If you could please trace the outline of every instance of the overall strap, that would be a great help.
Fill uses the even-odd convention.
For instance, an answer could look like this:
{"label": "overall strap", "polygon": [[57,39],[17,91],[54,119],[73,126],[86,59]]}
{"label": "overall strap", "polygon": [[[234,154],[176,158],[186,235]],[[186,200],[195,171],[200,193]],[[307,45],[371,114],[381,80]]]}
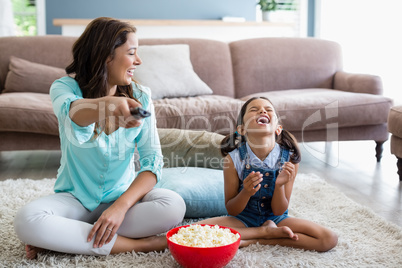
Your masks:
{"label": "overall strap", "polygon": [[246,144],[245,142],[241,144],[239,148],[240,157],[241,161],[245,160],[247,155],[247,149]]}

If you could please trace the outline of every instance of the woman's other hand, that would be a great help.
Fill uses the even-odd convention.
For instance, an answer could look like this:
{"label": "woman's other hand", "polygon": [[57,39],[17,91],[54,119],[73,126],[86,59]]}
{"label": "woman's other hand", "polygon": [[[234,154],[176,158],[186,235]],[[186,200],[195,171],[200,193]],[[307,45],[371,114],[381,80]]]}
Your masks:
{"label": "woman's other hand", "polygon": [[126,211],[124,209],[120,209],[116,206],[112,205],[102,213],[97,222],[95,223],[88,236],[87,241],[90,242],[95,235],[95,239],[93,245],[94,248],[99,248],[106,244],[110,242],[116,233],[124,219]]}

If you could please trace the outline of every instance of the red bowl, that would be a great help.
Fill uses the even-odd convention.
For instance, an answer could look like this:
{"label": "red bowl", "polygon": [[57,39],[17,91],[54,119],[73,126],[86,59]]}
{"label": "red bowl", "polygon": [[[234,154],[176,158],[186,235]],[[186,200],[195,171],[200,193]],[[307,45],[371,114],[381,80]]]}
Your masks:
{"label": "red bowl", "polygon": [[[231,232],[235,234],[239,234],[239,239],[233,243],[227,245],[215,247],[193,247],[181,245],[174,242],[169,239],[172,235],[178,232],[179,229],[184,228],[190,226],[188,225],[177,227],[169,231],[166,235],[169,250],[174,258],[181,266],[190,268],[203,267],[214,268],[223,267],[231,261],[235,255],[239,247],[240,241],[241,240],[240,235],[236,230],[227,227],[219,226],[221,228],[230,229]],[[200,224],[201,226],[205,226],[207,224]]]}

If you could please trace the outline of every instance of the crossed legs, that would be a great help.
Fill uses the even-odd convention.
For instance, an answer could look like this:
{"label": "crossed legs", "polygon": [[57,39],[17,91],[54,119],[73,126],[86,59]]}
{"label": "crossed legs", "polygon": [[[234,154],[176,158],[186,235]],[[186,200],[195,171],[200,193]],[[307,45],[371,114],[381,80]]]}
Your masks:
{"label": "crossed legs", "polygon": [[327,251],[336,246],[338,239],[337,235],[330,230],[316,223],[307,220],[290,217],[281,221],[278,225],[271,221],[266,221],[261,227],[247,227],[239,220],[233,217],[216,217],[197,222],[201,224],[216,224],[232,228],[238,231],[241,235],[242,240],[240,246],[243,247],[257,243],[271,245],[278,245],[298,248],[302,248],[308,250],[315,250],[321,252]]}
{"label": "crossed legs", "polygon": [[146,252],[165,248],[166,240],[155,235],[170,229],[182,221],[185,211],[185,204],[181,197],[171,191],[163,189],[153,189],[143,199],[129,210],[121,226],[111,242],[99,248],[93,248],[94,239],[87,243],[87,237],[99,214],[109,206],[104,204],[94,211],[89,211],[76,199],[69,193],[58,193],[38,199],[28,204],[19,210],[14,221],[15,230],[18,236],[26,245],[25,250],[29,259],[35,258],[38,252],[43,249],[75,254],[98,255],[105,255],[135,250]]}

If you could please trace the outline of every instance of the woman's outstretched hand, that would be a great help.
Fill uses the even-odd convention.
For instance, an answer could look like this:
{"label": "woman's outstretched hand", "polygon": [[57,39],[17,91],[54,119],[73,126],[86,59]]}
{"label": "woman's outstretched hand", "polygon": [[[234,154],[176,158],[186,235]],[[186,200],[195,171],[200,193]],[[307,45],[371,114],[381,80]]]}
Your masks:
{"label": "woman's outstretched hand", "polygon": [[282,186],[283,185],[284,185],[290,181],[294,180],[296,175],[296,169],[294,164],[290,162],[286,162],[282,167],[282,169],[279,174],[276,180],[276,185]]}
{"label": "woman's outstretched hand", "polygon": [[141,104],[132,99],[112,96],[107,96],[109,97],[105,97],[105,117],[112,118],[116,126],[116,127],[131,128],[140,126],[142,120],[137,120],[131,115],[130,110],[137,107],[141,107]]}
{"label": "woman's outstretched hand", "polygon": [[141,104],[131,98],[111,96],[107,96],[95,99],[80,99],[72,102],[69,113],[69,115],[73,122],[80,126],[87,126],[96,122],[103,122],[108,118],[109,123],[115,125],[117,129],[118,127],[131,128],[141,126],[141,121],[134,118],[131,114],[130,109],[133,109],[137,107],[141,107]]}
{"label": "woman's outstretched hand", "polygon": [[112,205],[102,213],[97,222],[95,223],[88,236],[87,241],[90,242],[95,235],[95,239],[93,245],[94,248],[99,248],[106,244],[110,242],[116,233],[124,219],[126,211],[122,209],[117,208],[116,206]]}

